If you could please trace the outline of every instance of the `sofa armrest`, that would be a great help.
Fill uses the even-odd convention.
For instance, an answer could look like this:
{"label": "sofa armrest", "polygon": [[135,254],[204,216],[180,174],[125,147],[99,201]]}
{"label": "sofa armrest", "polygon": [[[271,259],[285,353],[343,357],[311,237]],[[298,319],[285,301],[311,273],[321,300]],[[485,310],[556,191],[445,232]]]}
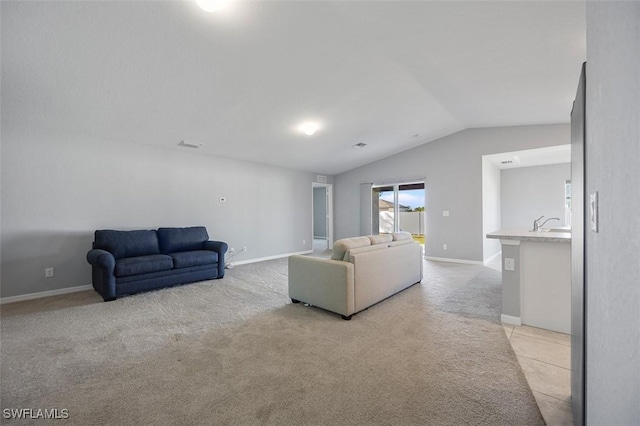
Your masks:
{"label": "sofa armrest", "polygon": [[218,241],[205,241],[203,247],[206,250],[214,251],[218,253],[219,256],[224,256],[228,249],[228,245],[226,242]]}
{"label": "sofa armrest", "polygon": [[115,259],[113,255],[109,252],[104,250],[98,249],[91,249],[87,254],[87,261],[92,265],[103,269],[107,272],[113,274],[115,266]]}
{"label": "sofa armrest", "polygon": [[300,301],[346,316],[350,316],[355,313],[354,290],[354,265],[348,262],[295,255],[289,257],[288,274],[289,298]]}
{"label": "sofa armrest", "polygon": [[92,265],[92,281],[94,289],[102,296],[105,301],[116,299],[115,274],[114,276],[115,264],[115,257],[110,252],[99,249],[93,249],[88,252],[86,257],[88,262]]}
{"label": "sofa armrest", "polygon": [[210,241],[212,240],[203,242],[203,249],[213,251],[218,254],[218,278],[223,278],[225,271],[225,254],[228,250],[228,246],[226,242],[218,241]]}

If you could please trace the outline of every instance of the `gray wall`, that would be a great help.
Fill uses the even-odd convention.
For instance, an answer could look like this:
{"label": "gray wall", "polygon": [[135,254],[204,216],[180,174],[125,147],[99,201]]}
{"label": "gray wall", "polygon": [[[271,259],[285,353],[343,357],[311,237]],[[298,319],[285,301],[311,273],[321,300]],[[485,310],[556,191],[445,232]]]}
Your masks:
{"label": "gray wall", "polygon": [[[236,260],[246,260],[308,250],[312,250],[311,219],[311,183],[317,176],[313,174],[203,155],[186,149],[167,150],[140,145],[128,145],[77,134],[57,134],[52,130],[40,130],[21,121],[21,117],[9,121],[3,111],[1,159],[2,206],[1,241],[1,296],[6,297],[91,284],[90,267],[84,258],[93,240],[93,230],[102,228],[131,229],[179,226],[206,225],[212,238],[226,241],[233,247],[247,246],[247,252],[237,256]],[[44,267],[55,266],[55,278],[44,278]],[[219,203],[219,197],[226,197],[226,203]]]}
{"label": "gray wall", "polygon": [[326,194],[327,192],[326,187],[313,187],[313,233],[314,237],[327,237],[327,205]]}
{"label": "gray wall", "polygon": [[552,227],[565,226],[564,189],[565,181],[571,178],[571,166],[569,162],[565,164],[559,164],[509,169],[502,169],[501,174],[501,227],[533,226],[533,220],[543,215],[547,218],[558,217],[559,221],[554,220],[547,223],[544,227]]}
{"label": "gray wall", "polygon": [[638,424],[640,415],[640,150],[640,2],[587,2],[586,135],[586,193],[599,192],[599,233],[591,232],[587,218],[586,239],[586,388],[586,416],[588,425],[625,425]]}
{"label": "gray wall", "polygon": [[[494,128],[468,129],[342,174],[335,176],[335,189],[336,239],[358,235],[360,228],[360,184],[365,182],[382,183],[413,180],[419,177],[425,177],[426,197],[426,243],[425,252],[427,256],[483,261],[482,174],[482,155],[565,144],[570,143],[570,124],[555,125],[521,126]],[[442,210],[450,210],[450,217],[442,217]],[[442,243],[448,244],[448,251],[442,249]]]}
{"label": "gray wall", "polygon": [[514,271],[506,271],[501,265],[502,273],[502,311],[503,315],[509,316],[521,319],[521,288],[520,265],[520,254],[521,250],[520,245],[509,244],[517,241],[512,241],[502,246],[501,263],[503,266],[506,258],[510,258],[514,260]]}
{"label": "gray wall", "polygon": [[483,158],[482,183],[483,234],[483,259],[486,263],[493,256],[501,251],[501,245],[499,240],[484,237],[487,234],[501,229],[501,170],[486,158]]}

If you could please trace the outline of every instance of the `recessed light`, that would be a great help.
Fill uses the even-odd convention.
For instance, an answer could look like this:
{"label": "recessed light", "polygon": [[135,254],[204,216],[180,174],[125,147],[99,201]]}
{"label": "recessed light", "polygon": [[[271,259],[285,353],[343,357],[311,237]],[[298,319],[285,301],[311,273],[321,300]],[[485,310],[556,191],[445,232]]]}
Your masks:
{"label": "recessed light", "polygon": [[319,127],[317,123],[311,122],[305,122],[300,125],[299,128],[300,131],[309,136],[313,135],[317,131]]}
{"label": "recessed light", "polygon": [[228,1],[229,0],[196,0],[197,5],[203,10],[210,13],[215,12],[225,7]]}
{"label": "recessed light", "polygon": [[357,149],[363,148],[367,146],[367,144],[365,143],[359,142],[361,143],[357,143],[352,146],[354,148],[359,148]]}

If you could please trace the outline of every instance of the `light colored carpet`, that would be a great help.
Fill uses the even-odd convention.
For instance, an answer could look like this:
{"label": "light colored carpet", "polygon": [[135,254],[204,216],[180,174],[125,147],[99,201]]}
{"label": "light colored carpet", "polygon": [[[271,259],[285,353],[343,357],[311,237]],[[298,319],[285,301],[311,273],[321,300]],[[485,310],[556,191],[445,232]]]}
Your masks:
{"label": "light colored carpet", "polygon": [[184,425],[208,424],[225,425],[263,424],[426,425],[541,425],[545,424],[498,318],[500,311],[500,273],[485,267],[426,262],[424,281],[354,316],[351,321],[313,307],[291,304],[287,296],[287,259],[237,266],[223,279],[142,294],[105,303],[92,291],[3,306],[2,313],[1,368],[1,408],[67,408],[70,416],[64,424],[91,425],[165,424]]}

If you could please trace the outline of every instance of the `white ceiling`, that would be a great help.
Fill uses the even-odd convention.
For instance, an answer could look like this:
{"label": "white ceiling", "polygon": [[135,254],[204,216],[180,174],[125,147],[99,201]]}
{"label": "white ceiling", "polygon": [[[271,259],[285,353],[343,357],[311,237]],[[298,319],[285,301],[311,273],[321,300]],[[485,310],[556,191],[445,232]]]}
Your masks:
{"label": "white ceiling", "polygon": [[[151,145],[178,150],[180,140],[204,144],[197,152],[333,175],[467,128],[568,122],[581,64],[585,59],[585,6],[583,2],[506,1],[502,2],[360,1],[263,1],[237,2],[222,13],[206,14],[191,1],[135,2],[122,1],[46,2],[2,2],[2,119],[118,141]],[[323,127],[312,137],[304,135],[295,128],[304,120],[315,120]],[[365,149],[352,149],[352,144],[366,142]]]}

